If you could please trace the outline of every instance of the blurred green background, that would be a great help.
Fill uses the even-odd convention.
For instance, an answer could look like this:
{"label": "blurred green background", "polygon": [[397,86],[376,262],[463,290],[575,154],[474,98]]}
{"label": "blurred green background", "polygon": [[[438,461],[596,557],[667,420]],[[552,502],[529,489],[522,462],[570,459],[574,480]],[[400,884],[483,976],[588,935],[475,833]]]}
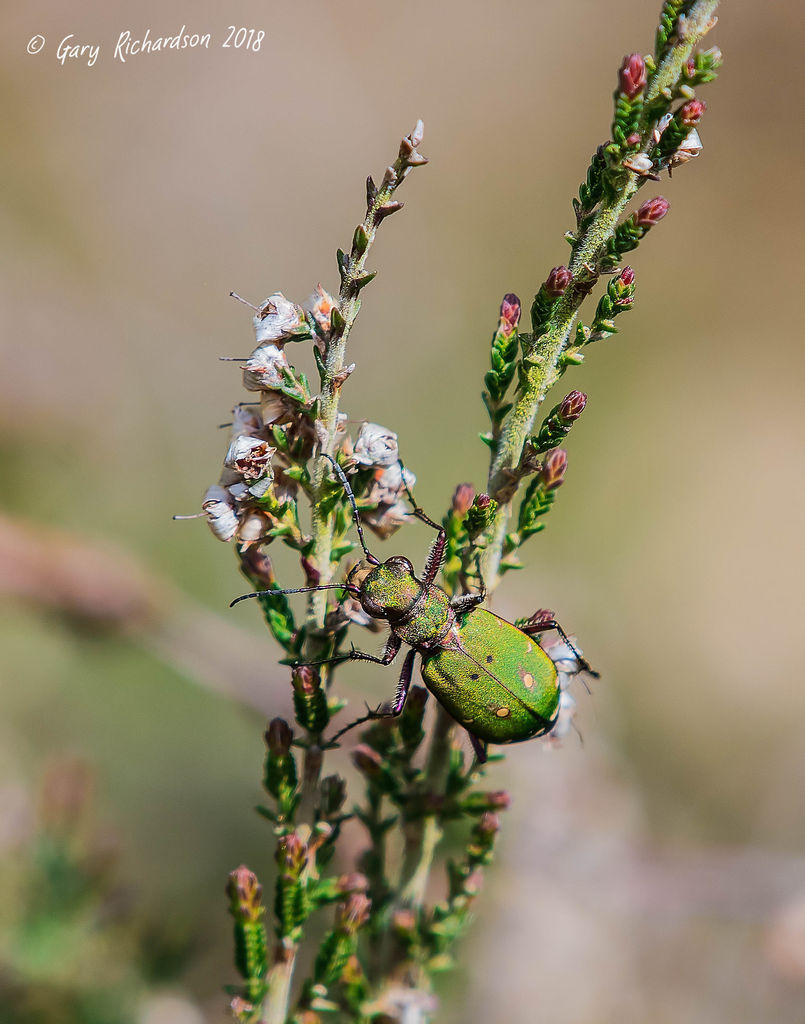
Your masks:
{"label": "blurred green background", "polygon": [[[370,261],[378,270],[350,344],[358,369],[344,392],[343,409],[396,429],[424,507],[441,515],[457,482],[486,479],[480,385],[501,295],[513,290],[527,301],[550,267],[565,260],[571,201],[595,145],[607,136],[616,68],[623,53],[650,50],[659,2],[424,3],[213,3],[66,5],[43,0],[2,13],[2,309],[0,574],[2,706],[0,765],[0,1021],[197,1024],[225,1019],[221,983],[233,980],[223,887],[226,872],[242,861],[269,877],[270,835],[250,810],[258,798],[264,716],[288,708],[287,682],[255,609],[225,607],[243,588],[231,553],[199,522],[171,523],[171,513],[195,511],[205,487],[216,480],[227,440],[216,429],[242,395],[236,366],[217,361],[252,349],[249,312],[227,297],[231,288],[257,302],[276,289],[301,302],[317,282],[336,288],[335,247],[346,245],[362,212],[363,180],[390,162],[399,139],[422,116],[430,165],[405,182],[405,212],[384,226]],[[506,577],[495,606],[512,617],[549,605],[576,634],[604,678],[580,704],[583,745],[517,747],[492,777],[513,792],[497,871],[484,892],[462,972],[446,982],[443,1019],[564,1024],[802,1021],[805,996],[805,768],[800,658],[803,408],[800,315],[803,138],[800,4],[726,0],[712,37],[727,57],[721,79],[704,90],[703,155],[659,186],[672,211],[635,255],[638,301],[620,330],[562,382],[589,392],[589,405],[570,442],[570,470],[546,532],[528,545],[526,571]],[[213,47],[112,60],[118,33],[173,35],[182,27],[213,34]],[[355,705],[390,688],[389,677],[362,665],[342,677]],[[267,32],[259,54],[220,48],[231,22]],[[55,47],[65,35],[103,47],[98,63],[56,61]],[[414,525],[386,546],[420,558],[431,537]],[[35,32],[47,37],[43,53],[25,53]]]}

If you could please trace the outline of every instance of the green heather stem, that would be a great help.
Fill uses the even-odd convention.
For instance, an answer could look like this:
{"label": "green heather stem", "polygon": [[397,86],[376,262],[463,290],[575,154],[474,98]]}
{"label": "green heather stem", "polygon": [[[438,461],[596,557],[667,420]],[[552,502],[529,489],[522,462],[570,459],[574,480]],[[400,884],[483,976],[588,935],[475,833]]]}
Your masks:
{"label": "green heather stem", "polygon": [[260,1019],[260,1024],[285,1024],[288,1016],[291,985],[292,981],[296,957],[296,946],[291,950],[282,950],[288,955],[274,964],[269,971],[266,979],[268,991]]}
{"label": "green heather stem", "polygon": [[[399,886],[398,906],[410,906],[419,907],[423,901],[434,853],[441,835],[441,829],[436,814],[431,813],[415,819],[407,824],[405,846]],[[420,790],[425,796],[442,793],[450,751],[453,720],[444,709],[438,706],[423,780],[420,785]]]}
{"label": "green heather stem", "polygon": [[[635,173],[625,170],[615,197],[604,199],[588,227],[575,243],[569,267],[575,281],[580,273],[586,280],[583,288],[570,286],[559,300],[552,315],[548,331],[535,341],[524,362],[525,372],[513,407],[505,420],[499,441],[491,460],[487,491],[493,497],[506,492],[510,471],[518,464],[526,438],[532,429],[537,412],[547,392],[559,376],[558,361],[569,337],[580,307],[598,275],[594,268],[616,228],[626,208],[644,180]],[[695,47],[714,24],[713,16],[720,0],[696,0],[687,15],[685,38],[674,45],[659,65],[647,89],[646,100],[650,102],[666,89],[672,89],[680,77],[684,65]],[[507,524],[511,511],[511,502],[501,502],[486,551],[484,570],[487,584],[491,589],[497,581]]]}
{"label": "green heather stem", "polygon": [[[332,454],[337,422],[341,381],[339,377],[344,368],[346,344],[361,304],[358,280],[364,275],[367,257],[382,219],[381,210],[390,200],[393,193],[401,183],[410,165],[402,152],[388,170],[374,196],[368,199],[365,217],[356,231],[355,240],[362,231],[364,239],[360,245],[355,241],[342,269],[338,306],[343,323],[339,331],[334,325],[324,361],[325,369],[320,398],[319,437],[322,452]],[[312,529],[314,544],[311,560],[321,575],[321,583],[329,582],[332,576],[331,561],[333,530],[331,518],[321,515],[320,504],[324,475],[327,468],[326,460],[319,458],[314,461],[312,481]],[[326,611],[326,593],[320,592],[311,595],[308,625],[312,628],[322,628]]]}

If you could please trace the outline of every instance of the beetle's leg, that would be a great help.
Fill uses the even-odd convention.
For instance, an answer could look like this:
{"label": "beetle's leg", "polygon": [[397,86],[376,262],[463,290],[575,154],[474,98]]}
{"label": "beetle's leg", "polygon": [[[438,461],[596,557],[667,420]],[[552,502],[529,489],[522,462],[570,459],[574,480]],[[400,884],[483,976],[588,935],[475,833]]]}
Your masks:
{"label": "beetle's leg", "polygon": [[468,732],[472,747],[479,763],[482,764],[486,763],[487,759],[487,746],[486,742],[482,740],[471,732]]}
{"label": "beetle's leg", "polygon": [[486,586],[483,577],[480,564],[480,558],[476,553],[476,570],[480,586],[480,589],[475,593],[466,594],[455,597],[451,600],[451,608],[458,613],[461,614],[468,611],[484,602],[486,595]]}
{"label": "beetle's leg", "polygon": [[[391,709],[385,713],[381,713],[378,717],[397,717],[402,713],[409,693],[413,672],[414,660],[416,652],[413,648],[407,655],[404,661]],[[378,716],[377,711],[374,716]]]}
{"label": "beetle's leg", "polygon": [[293,667],[298,667],[303,665],[314,667],[329,664],[341,663],[347,661],[367,661],[386,666],[392,663],[399,652],[402,644],[401,639],[392,633],[386,644],[383,655],[379,658],[373,655],[357,650],[353,647],[349,653],[334,656],[334,657],[315,662],[296,662]]}
{"label": "beetle's leg", "polygon": [[530,636],[553,629],[557,631],[578,662],[580,671],[586,672],[594,678],[600,678],[600,673],[592,669],[584,657],[580,654],[558,622],[552,617],[552,613],[536,612],[530,621],[516,627],[522,632]]}
{"label": "beetle's leg", "polygon": [[407,655],[404,662],[391,708],[385,712],[381,710],[382,706],[357,719],[337,732],[328,742],[332,744],[347,732],[356,727],[370,721],[381,718],[396,718],[401,714],[404,708],[410,688],[416,651],[412,649]]}
{"label": "beetle's leg", "polygon": [[412,514],[417,518],[437,531],[437,536],[430,549],[423,572],[423,583],[432,585],[441,567],[446,546],[446,533],[443,527],[432,520],[416,502],[405,479],[404,467],[402,461],[398,460],[401,472],[402,483],[412,507]]}

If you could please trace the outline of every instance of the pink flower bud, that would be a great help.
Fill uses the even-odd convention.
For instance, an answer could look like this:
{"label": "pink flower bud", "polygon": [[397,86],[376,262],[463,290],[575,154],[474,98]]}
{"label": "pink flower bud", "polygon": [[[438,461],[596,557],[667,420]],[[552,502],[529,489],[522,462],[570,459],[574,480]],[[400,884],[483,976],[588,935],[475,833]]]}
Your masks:
{"label": "pink flower bud", "polygon": [[371,901],[363,893],[353,893],[347,900],[336,907],[335,918],[335,928],[347,935],[354,934],[368,919],[371,906]]}
{"label": "pink flower bud", "polygon": [[485,493],[478,494],[473,503],[475,507],[481,510],[485,510],[488,509],[491,503],[491,499],[489,495]]}
{"label": "pink flower bud", "polygon": [[562,449],[555,449],[547,453],[541,471],[541,476],[543,484],[546,490],[552,490],[560,486],[563,482],[567,466],[567,453]]}
{"label": "pink flower bud", "polygon": [[482,815],[476,827],[479,837],[488,841],[492,839],[500,829],[500,821],[498,817],[495,813],[488,811]]}
{"label": "pink flower bud", "polygon": [[367,775],[374,776],[378,774],[380,770],[382,762],[381,755],[365,744],[360,744],[352,751],[352,758],[354,763],[358,769]]}
{"label": "pink flower bud", "polygon": [[586,394],[577,390],[573,390],[563,400],[560,405],[559,414],[560,419],[566,422],[573,422],[578,419],[586,406],[587,398]]}
{"label": "pink flower bud", "polygon": [[519,298],[514,293],[505,294],[500,310],[500,317],[499,332],[505,337],[509,337],[516,329],[518,325],[521,313],[521,306]]}
{"label": "pink flower bud", "polygon": [[452,511],[456,516],[463,517],[472,505],[475,494],[475,490],[472,484],[466,483],[459,485],[455,490],[452,501]]}
{"label": "pink flower bud", "polygon": [[687,127],[693,127],[698,124],[706,109],[706,104],[702,101],[694,99],[688,102],[679,110],[678,115],[681,124]]}
{"label": "pink flower bud", "polygon": [[275,857],[277,864],[285,873],[298,876],[302,871],[306,863],[308,851],[306,843],[294,832],[279,838]]}
{"label": "pink flower bud", "polygon": [[365,892],[368,888],[369,884],[366,876],[358,871],[340,876],[337,883],[339,890],[345,894],[356,892]]}
{"label": "pink flower bud", "polygon": [[658,196],[647,201],[637,210],[636,221],[637,225],[644,228],[650,228],[656,224],[665,217],[669,209],[669,203],[664,197]]}
{"label": "pink flower bud", "polygon": [[624,267],[619,276],[619,279],[622,284],[628,287],[634,283],[635,277],[634,270],[629,266]]}
{"label": "pink flower bud", "polygon": [[562,295],[572,280],[572,275],[566,266],[559,266],[552,269],[544,285],[546,292],[553,297],[558,297]]}
{"label": "pink flower bud", "polygon": [[295,692],[303,696],[312,696],[319,688],[319,681],[315,671],[310,665],[301,665],[294,669],[292,675],[292,684]]}
{"label": "pink flower bud", "polygon": [[632,54],[625,57],[619,71],[619,91],[629,99],[634,99],[644,88],[646,84],[646,69],[645,62],[642,56],[638,54]]}
{"label": "pink flower bud", "polygon": [[271,721],[265,734],[265,742],[271,754],[276,757],[281,757],[288,755],[293,738],[293,731],[285,720],[280,718],[276,718]]}
{"label": "pink flower bud", "polygon": [[226,891],[231,903],[232,913],[240,917],[254,921],[258,921],[261,913],[260,904],[262,889],[256,875],[245,866],[242,865],[230,873]]}

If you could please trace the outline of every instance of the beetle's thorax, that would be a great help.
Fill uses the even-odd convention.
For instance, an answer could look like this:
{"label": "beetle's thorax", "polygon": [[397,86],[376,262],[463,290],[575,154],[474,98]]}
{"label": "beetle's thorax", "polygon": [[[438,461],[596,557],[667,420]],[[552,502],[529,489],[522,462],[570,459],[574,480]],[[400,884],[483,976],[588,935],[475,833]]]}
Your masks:
{"label": "beetle's thorax", "polygon": [[405,558],[399,556],[390,559],[371,570],[361,585],[361,602],[364,609],[371,616],[387,620],[393,632],[405,642],[416,647],[429,647],[443,638],[451,627],[454,617],[447,595],[438,586],[423,583],[415,577],[411,563]]}

